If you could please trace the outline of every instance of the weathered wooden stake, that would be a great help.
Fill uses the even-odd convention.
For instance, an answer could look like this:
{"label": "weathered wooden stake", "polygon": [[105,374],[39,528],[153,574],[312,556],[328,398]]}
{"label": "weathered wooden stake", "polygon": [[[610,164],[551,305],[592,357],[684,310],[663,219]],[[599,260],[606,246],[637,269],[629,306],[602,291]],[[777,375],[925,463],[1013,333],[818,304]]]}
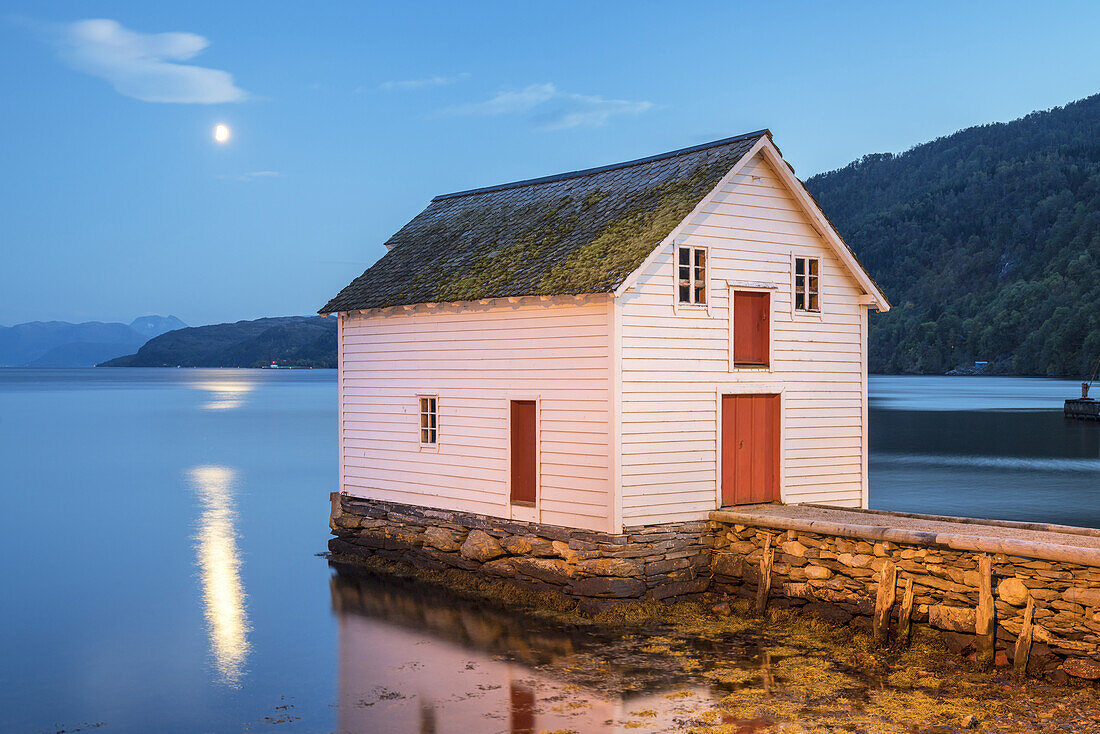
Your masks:
{"label": "weathered wooden stake", "polygon": [[770,591],[771,581],[771,574],[774,557],[774,551],[771,546],[773,537],[769,533],[766,537],[760,564],[760,581],[758,586],[755,607],[756,613],[762,615],[766,608]]}
{"label": "weathered wooden stake", "polygon": [[995,609],[992,590],[992,559],[987,553],[979,557],[979,600],[976,612],[975,635],[976,661],[980,669],[987,670],[993,666],[995,658]]}
{"label": "weathered wooden stake", "polygon": [[761,657],[762,678],[764,694],[769,696],[773,681],[773,676],[771,666],[771,661],[770,652],[764,651]]}
{"label": "weathered wooden stake", "polygon": [[1014,658],[1014,668],[1017,678],[1022,679],[1026,677],[1027,668],[1033,635],[1034,600],[1029,591],[1023,619],[1023,624],[1015,645]]}
{"label": "weathered wooden stake", "polygon": [[910,639],[910,624],[914,597],[913,586],[913,580],[911,577],[905,579],[903,596],[898,620],[897,633],[897,641],[904,646],[908,646]]}
{"label": "weathered wooden stake", "polygon": [[896,567],[892,561],[886,560],[881,568],[873,620],[873,638],[876,644],[884,645],[888,642],[891,612],[896,596]]}

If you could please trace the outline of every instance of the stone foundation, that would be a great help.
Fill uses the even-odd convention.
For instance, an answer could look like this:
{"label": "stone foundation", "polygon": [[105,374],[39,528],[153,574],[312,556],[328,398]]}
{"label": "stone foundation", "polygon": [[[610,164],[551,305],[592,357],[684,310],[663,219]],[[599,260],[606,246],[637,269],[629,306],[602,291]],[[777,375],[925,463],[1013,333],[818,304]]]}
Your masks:
{"label": "stone foundation", "polygon": [[[966,655],[973,648],[979,585],[978,560],[981,553],[953,550],[937,543],[910,544],[868,540],[712,520],[714,554],[712,590],[753,597],[760,577],[759,564],[767,536],[771,535],[774,552],[771,605],[801,608],[835,622],[870,628],[880,572],[887,558],[895,563],[899,589],[911,578],[914,591],[913,622],[941,630],[949,647]],[[1060,670],[1074,678],[1100,679],[1100,567],[992,553],[994,601],[996,612],[998,663],[1007,664],[1013,660],[1015,640],[1022,626],[1024,609],[1029,592],[1035,603],[1032,649],[1028,662],[1029,674],[1050,674]],[[900,604],[896,604],[891,615],[896,621]]]}
{"label": "stone foundation", "polygon": [[[912,578],[914,591],[913,622],[940,629],[951,649],[966,654],[973,645],[979,580],[978,559],[982,552],[949,547],[942,537],[925,533],[918,542],[908,543],[859,538],[840,530],[823,533],[776,527],[776,521],[724,521],[719,511],[708,521],[637,527],[613,534],[347,497],[332,494],[330,551],[356,555],[375,555],[423,568],[457,568],[506,580],[524,587],[555,591],[579,600],[583,610],[592,611],[627,600],[674,600],[706,592],[755,596],[764,542],[770,535],[774,554],[770,605],[798,608],[839,623],[870,627],[880,570],[887,559],[896,564],[899,587]],[[1028,594],[1034,599],[1034,641],[1028,667],[1032,673],[1100,680],[1100,566],[991,552],[999,663],[1010,663]]]}
{"label": "stone foundation", "polygon": [[360,555],[371,554],[423,568],[458,568],[508,580],[529,588],[557,591],[581,601],[583,610],[596,610],[618,601],[678,598],[707,591],[711,581],[710,535],[707,521],[632,528],[621,535],[509,520],[474,514],[353,498],[333,493],[330,525],[336,537],[329,541],[330,551]]}

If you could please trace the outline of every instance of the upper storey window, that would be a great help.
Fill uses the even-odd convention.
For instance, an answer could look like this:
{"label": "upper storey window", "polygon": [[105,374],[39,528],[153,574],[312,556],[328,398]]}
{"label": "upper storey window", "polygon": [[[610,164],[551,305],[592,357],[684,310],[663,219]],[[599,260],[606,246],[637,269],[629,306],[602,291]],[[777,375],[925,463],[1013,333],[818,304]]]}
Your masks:
{"label": "upper storey window", "polygon": [[677,269],[678,273],[678,300],[680,304],[693,305],[691,304],[705,305],[707,301],[707,252],[705,248],[686,246],[679,246],[678,251]]}
{"label": "upper storey window", "polygon": [[819,284],[820,262],[818,258],[794,257],[794,307],[796,311],[811,312],[820,312],[819,295]]}

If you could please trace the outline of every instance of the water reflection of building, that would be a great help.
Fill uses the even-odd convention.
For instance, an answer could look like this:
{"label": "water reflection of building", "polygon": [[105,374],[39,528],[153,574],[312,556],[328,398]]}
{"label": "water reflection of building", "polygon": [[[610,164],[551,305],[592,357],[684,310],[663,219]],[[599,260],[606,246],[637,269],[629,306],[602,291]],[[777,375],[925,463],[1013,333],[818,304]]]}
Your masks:
{"label": "water reflection of building", "polygon": [[219,679],[224,683],[235,686],[243,674],[249,648],[247,635],[249,630],[244,591],[240,575],[240,562],[236,538],[236,513],[233,493],[236,476],[233,469],[222,466],[199,466],[188,473],[202,507],[196,539],[197,562],[200,569],[204,608],[212,655]]}
{"label": "water reflection of building", "polygon": [[[608,693],[614,686],[596,687],[601,674],[583,661],[598,642],[583,633],[565,629],[547,629],[530,621],[461,601],[439,592],[339,569],[330,586],[340,635],[338,733],[385,732],[419,734],[469,734],[494,731],[523,734],[557,730],[592,732],[638,731],[624,725],[640,718],[630,712],[649,711],[657,714],[642,717],[647,729],[671,727],[674,719],[710,702],[709,690],[661,677],[635,694]],[[647,671],[631,671],[632,681],[644,680]],[[692,695],[670,699],[665,694],[688,690]]]}

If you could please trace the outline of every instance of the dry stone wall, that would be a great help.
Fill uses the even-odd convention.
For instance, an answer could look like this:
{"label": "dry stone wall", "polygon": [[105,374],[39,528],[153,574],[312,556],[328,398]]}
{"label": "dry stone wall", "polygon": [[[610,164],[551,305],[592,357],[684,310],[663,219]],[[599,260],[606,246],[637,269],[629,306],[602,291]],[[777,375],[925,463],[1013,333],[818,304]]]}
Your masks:
{"label": "dry stone wall", "polygon": [[[912,622],[926,624],[942,631],[949,646],[965,655],[974,648],[980,577],[978,567],[979,553],[958,551],[943,547],[902,544],[712,521],[713,545],[713,590],[753,597],[760,577],[759,564],[769,535],[774,552],[772,571],[772,605],[796,607],[837,622],[870,627],[881,572],[889,559],[896,567],[899,590],[911,578],[914,592]],[[1034,639],[1027,668],[1031,674],[1067,674],[1079,678],[1100,679],[1100,569],[1083,565],[995,554],[992,561],[998,663],[1013,662],[1014,644],[1022,626],[1027,596],[1034,598]]]}
{"label": "dry stone wall", "polygon": [[330,525],[335,536],[329,544],[331,551],[359,555],[376,555],[419,567],[436,569],[457,568],[508,580],[525,587],[556,591],[580,600],[583,608],[594,610],[619,601],[677,598],[706,591],[711,582],[708,522],[704,521],[634,528],[618,535],[392,503],[356,499],[333,493]]}
{"label": "dry stone wall", "polygon": [[[339,553],[377,556],[423,568],[457,568],[505,580],[529,588],[556,591],[579,600],[583,609],[594,611],[621,601],[680,599],[708,591],[755,597],[766,542],[772,550],[770,605],[799,608],[835,622],[870,627],[881,573],[889,560],[896,570],[899,591],[911,579],[914,593],[911,621],[941,630],[951,649],[966,655],[975,647],[980,578],[979,553],[954,550],[935,542],[907,544],[714,520],[632,528],[612,534],[348,497],[333,493],[330,550]],[[1011,663],[1029,595],[1034,603],[1033,643],[1028,663],[1029,673],[1100,680],[1100,567],[994,553],[992,563],[998,664]],[[894,604],[895,623],[901,604]]]}

